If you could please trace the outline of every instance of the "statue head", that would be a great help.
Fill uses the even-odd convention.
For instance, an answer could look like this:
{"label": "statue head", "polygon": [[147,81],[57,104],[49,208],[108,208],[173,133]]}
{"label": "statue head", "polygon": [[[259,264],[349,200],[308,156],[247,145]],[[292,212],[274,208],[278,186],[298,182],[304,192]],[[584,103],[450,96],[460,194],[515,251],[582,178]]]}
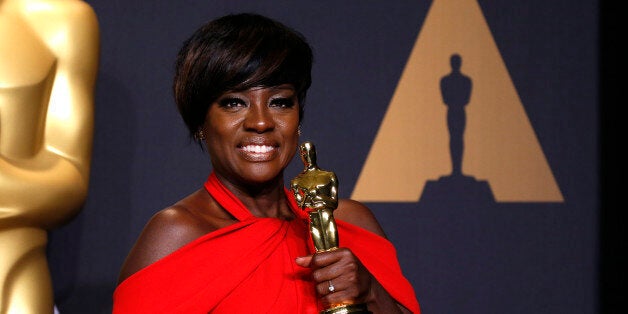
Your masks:
{"label": "statue head", "polygon": [[300,145],[299,150],[300,148],[300,155],[303,162],[306,168],[316,167],[316,153],[314,144],[310,142],[305,142]]}

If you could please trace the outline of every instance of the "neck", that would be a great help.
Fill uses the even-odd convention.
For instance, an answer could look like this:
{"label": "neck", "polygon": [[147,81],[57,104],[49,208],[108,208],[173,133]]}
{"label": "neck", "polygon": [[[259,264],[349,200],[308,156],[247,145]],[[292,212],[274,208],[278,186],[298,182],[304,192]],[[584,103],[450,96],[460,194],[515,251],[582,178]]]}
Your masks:
{"label": "neck", "polygon": [[283,176],[281,175],[271,181],[260,184],[237,184],[225,179],[217,174],[220,180],[247,208],[254,216],[266,218],[277,218],[289,220],[293,217],[292,211],[288,205],[284,189]]}

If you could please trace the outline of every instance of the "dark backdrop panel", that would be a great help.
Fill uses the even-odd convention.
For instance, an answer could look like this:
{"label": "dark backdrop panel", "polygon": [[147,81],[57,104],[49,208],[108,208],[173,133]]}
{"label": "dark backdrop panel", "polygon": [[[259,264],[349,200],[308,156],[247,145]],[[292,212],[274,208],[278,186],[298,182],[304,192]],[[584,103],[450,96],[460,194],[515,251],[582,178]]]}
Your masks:
{"label": "dark backdrop panel", "polygon": [[[315,49],[314,81],[308,96],[303,135],[317,144],[322,166],[339,174],[341,197],[349,197],[431,3],[427,1],[321,1],[303,2],[283,1],[135,1],[89,0],[99,18],[101,33],[101,60],[96,93],[96,129],[90,192],[82,212],[69,224],[52,232],[49,251],[58,307],[62,313],[109,313],[118,270],[148,217],[200,187],[210,171],[209,160],[197,146],[188,142],[186,131],[175,109],[171,91],[174,57],[182,41],[206,20],[228,13],[248,11],[269,15],[304,33]],[[564,198],[564,203],[508,203],[476,204],[472,202],[408,203],[369,203],[397,249],[402,267],[413,285],[424,313],[597,313],[598,179],[597,1],[564,1],[519,0],[515,1],[478,1]],[[300,162],[294,161],[286,176],[293,177],[301,168]]]}

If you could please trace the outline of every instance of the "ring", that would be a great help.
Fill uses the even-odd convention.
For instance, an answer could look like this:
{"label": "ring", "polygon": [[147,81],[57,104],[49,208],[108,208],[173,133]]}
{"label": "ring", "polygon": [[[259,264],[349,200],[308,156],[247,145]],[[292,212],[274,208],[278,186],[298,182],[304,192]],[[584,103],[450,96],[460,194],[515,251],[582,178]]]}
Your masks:
{"label": "ring", "polygon": [[333,293],[335,290],[334,284],[333,286],[331,279],[330,281],[329,279],[329,284],[328,289],[330,293]]}

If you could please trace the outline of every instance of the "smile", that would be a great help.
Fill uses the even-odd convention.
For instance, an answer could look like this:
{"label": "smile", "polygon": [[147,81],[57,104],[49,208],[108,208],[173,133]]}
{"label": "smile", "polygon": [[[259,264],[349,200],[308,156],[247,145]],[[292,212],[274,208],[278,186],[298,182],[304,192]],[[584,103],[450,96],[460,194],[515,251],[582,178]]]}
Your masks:
{"label": "smile", "polygon": [[244,158],[249,161],[258,162],[268,161],[272,159],[276,156],[277,150],[274,146],[266,145],[246,145],[241,147],[241,151]]}
{"label": "smile", "polygon": [[270,152],[274,150],[274,148],[273,146],[261,145],[249,145],[241,147],[243,150],[248,153],[254,153],[258,154],[262,153],[266,153]]}

